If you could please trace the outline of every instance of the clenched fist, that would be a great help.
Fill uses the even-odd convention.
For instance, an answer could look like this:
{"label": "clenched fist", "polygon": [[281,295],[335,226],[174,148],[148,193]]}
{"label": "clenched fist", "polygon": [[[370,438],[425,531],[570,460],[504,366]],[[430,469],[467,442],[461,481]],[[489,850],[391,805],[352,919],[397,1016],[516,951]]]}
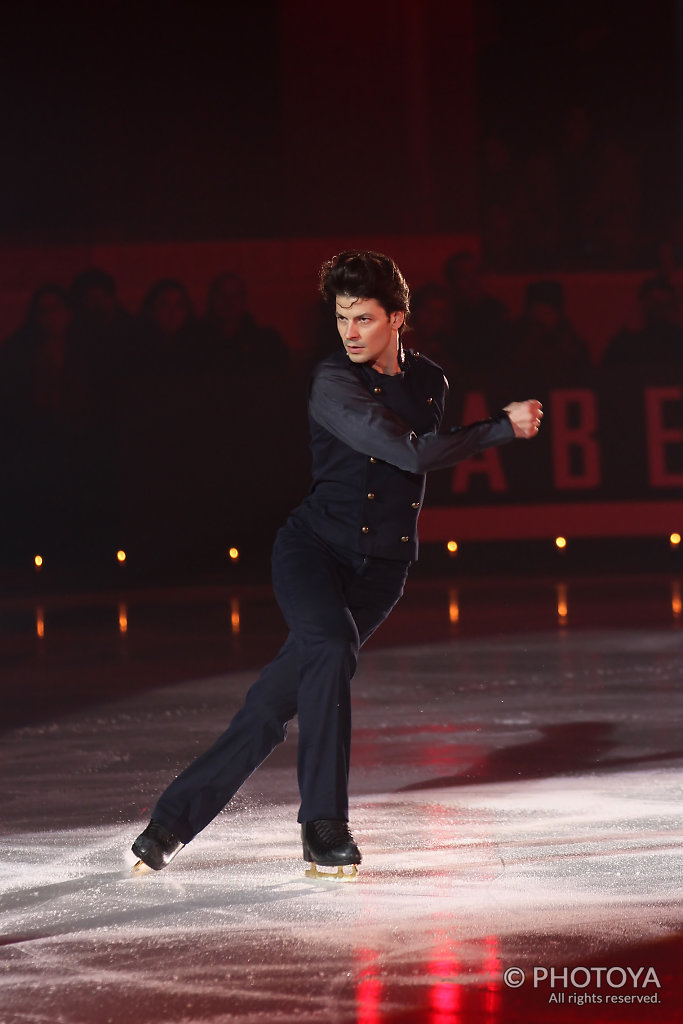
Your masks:
{"label": "clenched fist", "polygon": [[512,402],[503,409],[508,415],[516,437],[526,439],[535,437],[538,433],[543,416],[542,405],[538,400],[527,400],[520,402]]}

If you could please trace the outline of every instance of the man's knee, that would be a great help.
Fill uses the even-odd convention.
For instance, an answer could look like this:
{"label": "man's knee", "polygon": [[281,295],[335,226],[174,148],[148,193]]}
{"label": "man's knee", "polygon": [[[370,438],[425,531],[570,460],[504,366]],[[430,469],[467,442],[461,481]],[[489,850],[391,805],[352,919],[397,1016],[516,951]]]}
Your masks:
{"label": "man's knee", "polygon": [[359,641],[357,633],[353,636],[350,631],[331,633],[309,645],[309,655],[319,663],[337,667],[343,669],[347,667],[352,675],[357,663],[359,650]]}
{"label": "man's knee", "polygon": [[250,719],[253,728],[262,728],[271,730],[279,742],[286,738],[287,724],[296,714],[296,699],[294,695],[275,692],[267,688],[253,685],[247,693],[242,711],[238,713]]}

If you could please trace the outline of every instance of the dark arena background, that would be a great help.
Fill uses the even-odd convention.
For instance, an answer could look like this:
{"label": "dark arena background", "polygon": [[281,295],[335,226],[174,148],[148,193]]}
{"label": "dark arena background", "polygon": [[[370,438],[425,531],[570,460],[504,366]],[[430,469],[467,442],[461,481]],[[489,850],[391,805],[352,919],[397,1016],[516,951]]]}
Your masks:
{"label": "dark arena background", "polygon": [[[10,4],[0,17],[2,158],[0,162],[0,634],[3,747],[1,1024],[291,1022],[318,1024],[484,1024],[683,1021],[681,879],[683,751],[683,5],[680,1],[382,0],[125,4]],[[447,426],[485,419],[512,399],[540,398],[546,411],[540,438],[487,452],[429,477],[419,552],[403,601],[362,654],[353,696],[352,823],[365,851],[360,877],[350,885],[304,880],[296,822],[296,722],[284,743],[200,838],[159,876],[132,877],[130,845],[163,786],[227,724],[259,667],[275,654],[286,633],[268,582],[273,536],[310,484],[306,399],[311,368],[341,342],[316,289],[320,263],[348,247],[386,251],[404,271],[413,295],[405,344],[442,364],[450,383]]]}

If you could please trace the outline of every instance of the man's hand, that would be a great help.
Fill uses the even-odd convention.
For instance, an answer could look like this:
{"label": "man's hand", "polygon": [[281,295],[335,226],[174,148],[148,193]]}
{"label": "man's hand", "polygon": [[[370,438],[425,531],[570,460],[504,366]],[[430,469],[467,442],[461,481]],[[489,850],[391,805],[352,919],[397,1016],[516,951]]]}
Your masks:
{"label": "man's hand", "polygon": [[508,415],[516,438],[528,439],[537,436],[543,416],[542,405],[538,400],[527,400],[522,402],[512,402],[503,409]]}

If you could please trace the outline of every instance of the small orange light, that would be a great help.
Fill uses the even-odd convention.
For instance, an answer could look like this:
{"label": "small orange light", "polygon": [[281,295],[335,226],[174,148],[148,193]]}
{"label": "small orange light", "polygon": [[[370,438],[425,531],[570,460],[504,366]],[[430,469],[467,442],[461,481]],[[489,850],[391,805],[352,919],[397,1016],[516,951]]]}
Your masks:
{"label": "small orange light", "polygon": [[120,602],[118,608],[119,630],[122,635],[126,635],[128,628],[127,606],[125,602]]}
{"label": "small orange light", "polygon": [[456,554],[458,550],[458,546],[457,542],[453,540],[449,540],[446,545],[448,552],[452,555]]}
{"label": "small orange light", "polygon": [[228,552],[229,558],[233,561],[239,561],[239,550],[235,547],[231,547]]}
{"label": "small orange light", "polygon": [[119,549],[116,554],[117,559],[119,563],[124,563],[126,560],[126,553],[123,549]]}
{"label": "small orange light", "polygon": [[680,618],[683,608],[683,603],[681,595],[681,588],[680,581],[674,580],[672,583],[672,595],[671,602],[673,617],[677,619]]}
{"label": "small orange light", "polygon": [[37,554],[34,559],[34,563],[36,568],[39,569],[43,566],[43,559],[41,555]]}
{"label": "small orange light", "polygon": [[555,540],[556,547],[560,550],[566,548],[567,544],[566,538],[562,536],[557,536]]}
{"label": "small orange light", "polygon": [[36,633],[39,639],[43,639],[45,634],[44,612],[42,607],[38,607],[36,610]]}
{"label": "small orange light", "polygon": [[671,546],[674,547],[680,545],[681,541],[681,537],[680,533],[675,532],[671,533],[669,538]]}

